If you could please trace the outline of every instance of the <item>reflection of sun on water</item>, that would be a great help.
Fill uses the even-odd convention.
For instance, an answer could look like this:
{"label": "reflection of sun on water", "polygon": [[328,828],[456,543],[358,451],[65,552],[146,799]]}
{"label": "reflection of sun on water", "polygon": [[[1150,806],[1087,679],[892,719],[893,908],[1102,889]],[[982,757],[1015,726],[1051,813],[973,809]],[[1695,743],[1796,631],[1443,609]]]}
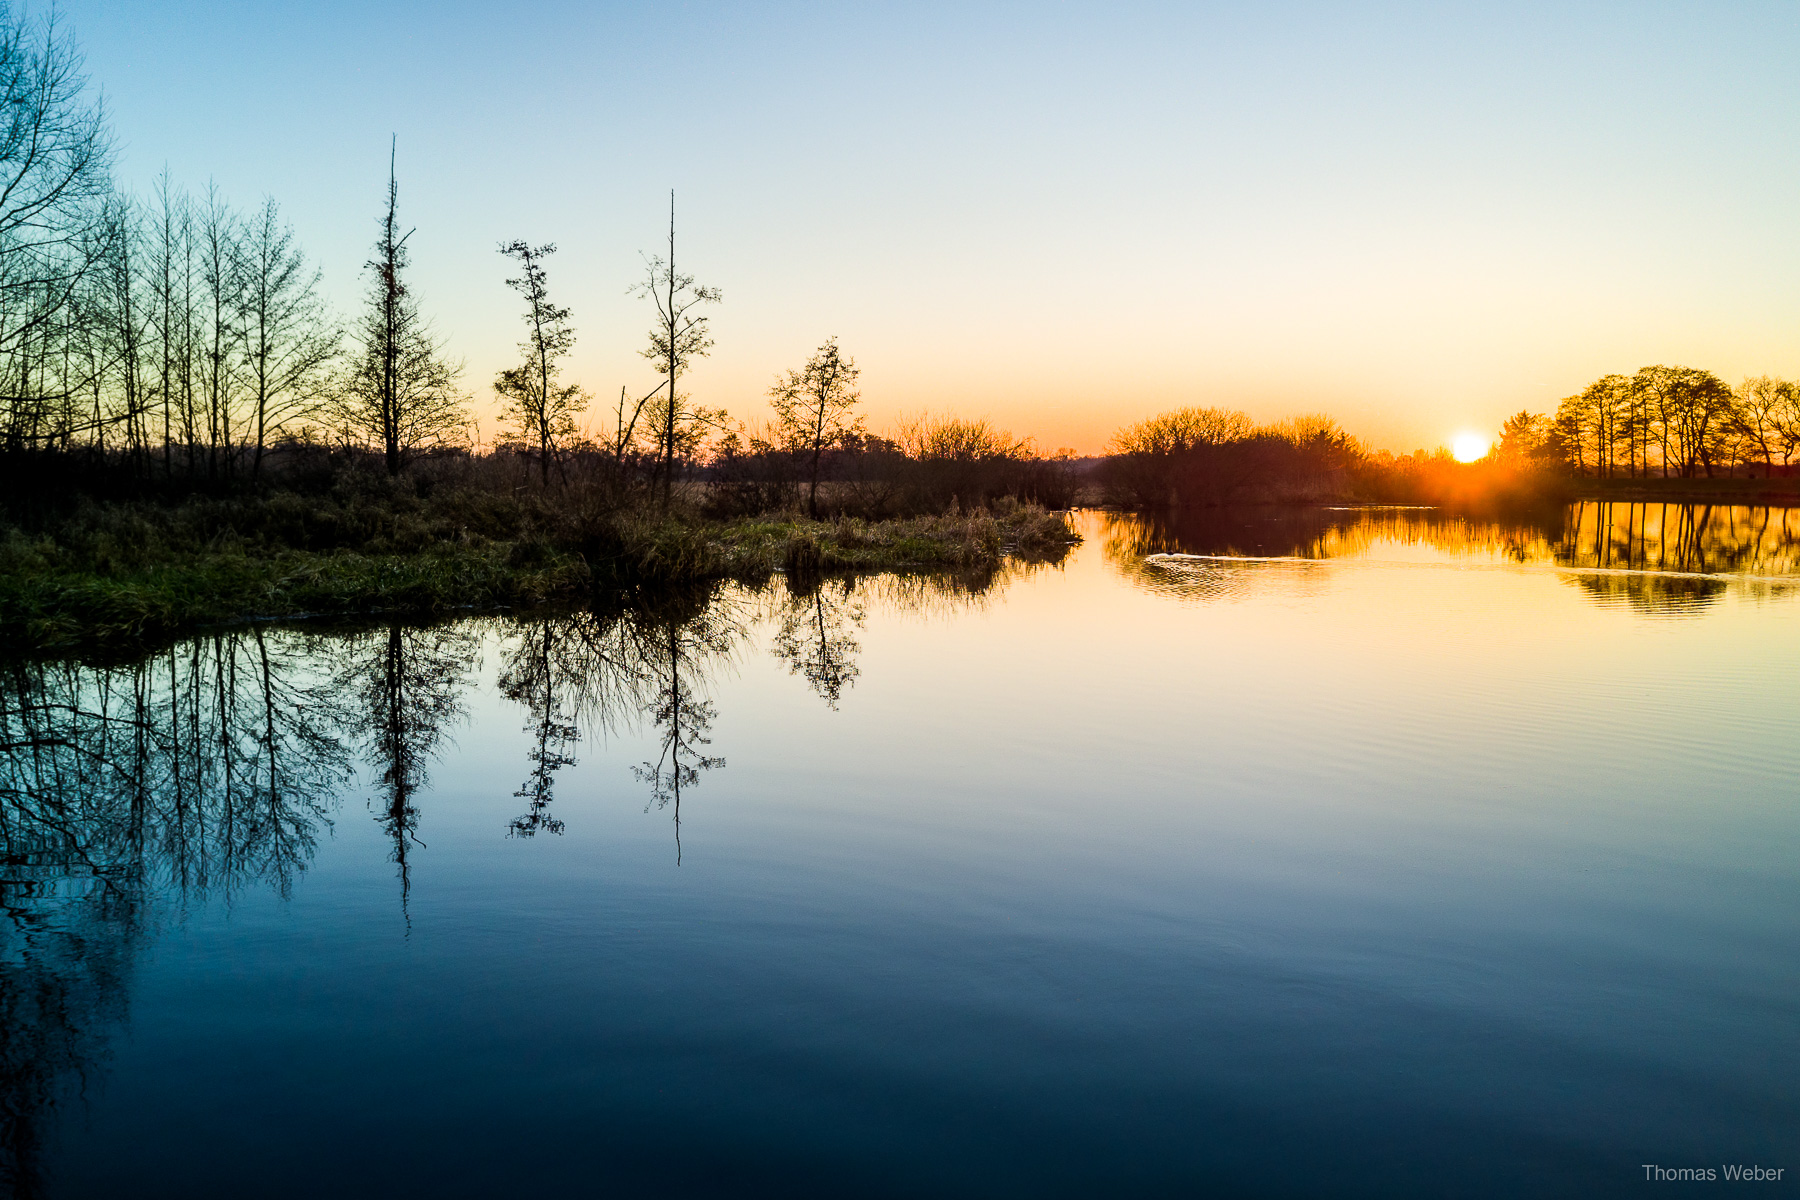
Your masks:
{"label": "reflection of sun on water", "polygon": [[1455,436],[1452,443],[1452,454],[1457,461],[1465,463],[1473,462],[1485,456],[1489,447],[1489,440],[1480,434],[1470,433],[1462,433]]}

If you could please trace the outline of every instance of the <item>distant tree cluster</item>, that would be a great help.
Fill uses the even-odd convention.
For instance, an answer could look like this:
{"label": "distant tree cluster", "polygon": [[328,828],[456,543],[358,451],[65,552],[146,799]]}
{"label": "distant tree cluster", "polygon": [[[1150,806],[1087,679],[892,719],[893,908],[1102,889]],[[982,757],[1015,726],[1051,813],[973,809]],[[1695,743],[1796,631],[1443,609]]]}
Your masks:
{"label": "distant tree cluster", "polygon": [[1510,444],[1503,430],[1502,449],[1512,454],[1563,463],[1579,473],[1601,477],[1710,477],[1760,465],[1765,474],[1789,467],[1800,446],[1800,384],[1764,375],[1747,379],[1734,389],[1710,372],[1688,367],[1654,365],[1630,375],[1606,375],[1561,402],[1553,416],[1518,415],[1508,423],[1516,428]]}
{"label": "distant tree cluster", "polygon": [[1328,417],[1314,414],[1267,426],[1258,426],[1243,412],[1213,407],[1187,407],[1164,413],[1123,429],[1114,436],[1099,475],[1109,500],[1130,507],[1159,507],[1228,502],[1233,500],[1322,498],[1343,492],[1350,472],[1364,459],[1362,446]]}
{"label": "distant tree cluster", "polygon": [[1117,432],[1097,472],[1107,501],[1136,509],[1276,500],[1299,501],[1335,498],[1460,505],[1561,499],[1569,492],[1569,477],[1630,478],[1791,474],[1800,450],[1800,384],[1766,375],[1747,378],[1735,390],[1709,371],[1656,364],[1629,376],[1608,374],[1562,402],[1554,413],[1518,412],[1504,421],[1488,455],[1477,464],[1458,463],[1446,447],[1397,455],[1384,450],[1368,451],[1327,417],[1316,415],[1259,427],[1242,411],[1190,406],[1161,414]]}
{"label": "distant tree cluster", "polygon": [[835,377],[821,370],[834,360],[822,351],[804,370],[788,372],[775,386],[778,421],[766,427],[736,429],[721,438],[711,459],[708,506],[720,515],[803,509],[815,517],[848,516],[875,518],[986,507],[1002,500],[1035,503],[1052,510],[1074,505],[1085,481],[1071,450],[1042,454],[1030,439],[1017,437],[986,420],[925,414],[902,419],[892,437],[867,433],[842,401],[850,400],[853,361],[838,357]]}

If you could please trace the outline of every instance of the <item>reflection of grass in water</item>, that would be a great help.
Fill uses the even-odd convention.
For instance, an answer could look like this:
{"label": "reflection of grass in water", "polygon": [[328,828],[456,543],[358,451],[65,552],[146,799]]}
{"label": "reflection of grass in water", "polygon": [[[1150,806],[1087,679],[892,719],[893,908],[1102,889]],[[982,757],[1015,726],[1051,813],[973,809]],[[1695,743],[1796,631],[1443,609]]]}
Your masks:
{"label": "reflection of grass in water", "polygon": [[925,617],[947,616],[987,608],[1001,598],[1013,584],[1036,575],[1063,560],[1061,552],[1053,558],[1008,556],[995,563],[958,570],[893,569],[877,571],[824,571],[803,574],[793,572],[758,583],[730,584],[726,591],[754,612],[758,621],[779,621],[790,606],[805,600],[822,588],[841,589],[864,605],[880,607],[894,613]]}

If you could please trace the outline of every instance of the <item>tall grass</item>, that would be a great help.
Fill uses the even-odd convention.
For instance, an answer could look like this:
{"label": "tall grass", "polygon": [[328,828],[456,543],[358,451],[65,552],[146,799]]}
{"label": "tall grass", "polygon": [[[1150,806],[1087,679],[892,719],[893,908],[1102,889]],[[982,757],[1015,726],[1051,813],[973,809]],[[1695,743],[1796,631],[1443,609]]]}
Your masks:
{"label": "tall grass", "polygon": [[390,478],[358,470],[341,471],[321,490],[190,496],[176,502],[70,500],[0,526],[0,635],[16,648],[149,637],[211,623],[267,617],[395,611],[417,613],[530,604],[612,590],[728,578],[758,580],[782,570],[804,575],[839,571],[992,567],[1009,553],[1053,558],[1074,539],[1062,516],[1005,498],[990,506],[882,521],[839,515],[816,523],[793,511],[719,519],[706,517],[703,485],[666,511],[578,481],[556,487],[499,486],[476,467]]}

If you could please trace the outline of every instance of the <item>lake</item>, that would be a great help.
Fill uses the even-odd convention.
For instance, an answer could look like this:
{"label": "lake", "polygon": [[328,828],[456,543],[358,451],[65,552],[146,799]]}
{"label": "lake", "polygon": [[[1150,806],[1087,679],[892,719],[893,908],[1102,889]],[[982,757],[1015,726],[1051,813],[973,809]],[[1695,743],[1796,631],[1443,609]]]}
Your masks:
{"label": "lake", "polygon": [[9,662],[0,685],[0,802],[5,850],[0,986],[5,1187],[40,1196],[588,1195],[705,1196],[1600,1196],[1643,1192],[1647,1168],[1779,1167],[1787,1194],[1800,1165],[1800,510],[1583,503],[1536,523],[1471,521],[1417,509],[1212,510],[1167,521],[1078,513],[1083,542],[1062,564],[1014,565],[992,578],[882,577],[639,597],[602,609],[415,624],[236,628],[115,663]]}

